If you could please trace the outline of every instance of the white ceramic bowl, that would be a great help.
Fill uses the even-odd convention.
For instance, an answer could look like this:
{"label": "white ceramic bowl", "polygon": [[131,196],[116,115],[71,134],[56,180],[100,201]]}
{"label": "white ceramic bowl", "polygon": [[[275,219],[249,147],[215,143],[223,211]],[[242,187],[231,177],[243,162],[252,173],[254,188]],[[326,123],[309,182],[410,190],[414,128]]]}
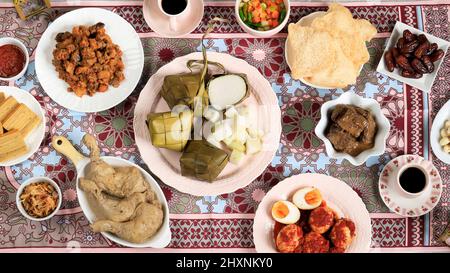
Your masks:
{"label": "white ceramic bowl", "polygon": [[256,30],[246,25],[242,20],[239,15],[239,6],[242,0],[236,0],[235,9],[235,15],[236,19],[241,27],[248,33],[254,36],[259,37],[269,37],[274,35],[281,31],[287,23],[289,19],[290,13],[290,0],[284,0],[284,2],[286,9],[286,16],[282,22],[276,27],[272,29],[266,31],[262,31]]}
{"label": "white ceramic bowl", "polygon": [[[325,144],[327,155],[332,158],[339,159],[346,159],[353,165],[358,166],[364,163],[369,157],[383,154],[386,146],[385,144],[390,130],[390,122],[384,115],[378,102],[373,99],[361,97],[350,91],[344,93],[338,98],[324,103],[321,108],[321,118],[315,129],[315,133]],[[346,153],[338,152],[335,150],[332,144],[325,135],[326,130],[330,121],[329,115],[331,111],[337,104],[348,104],[360,107],[364,109],[370,110],[376,122],[378,129],[375,138],[375,143],[373,148],[361,152],[358,156],[354,157]]]}
{"label": "white ceramic bowl", "polygon": [[[52,179],[45,177],[34,177],[27,180],[21,184],[17,192],[16,197],[16,204],[18,209],[24,217],[25,217],[33,221],[42,221],[47,220],[56,215],[59,210],[61,206],[62,200],[62,194],[60,189],[56,182],[55,183]],[[26,186],[38,182],[46,182],[50,184],[54,187],[58,194],[58,203],[56,209],[49,215],[45,217],[41,218],[36,218],[31,216],[25,211],[20,200],[20,195],[22,194],[23,190]]]}
{"label": "white ceramic bowl", "polygon": [[442,161],[447,164],[450,164],[450,154],[446,153],[443,149],[439,142],[441,138],[440,132],[443,127],[444,129],[444,124],[446,120],[450,119],[450,99],[442,107],[439,111],[435,118],[434,118],[430,134],[430,143],[433,151],[436,156]]}
{"label": "white ceramic bowl", "polygon": [[23,68],[20,73],[12,77],[8,78],[4,78],[0,77],[0,80],[7,81],[13,81],[20,78],[24,75],[27,70],[29,62],[29,54],[27,49],[23,43],[19,40],[14,38],[6,37],[2,37],[4,38],[0,38],[0,46],[6,45],[9,44],[14,45],[20,48],[25,56],[25,63]]}

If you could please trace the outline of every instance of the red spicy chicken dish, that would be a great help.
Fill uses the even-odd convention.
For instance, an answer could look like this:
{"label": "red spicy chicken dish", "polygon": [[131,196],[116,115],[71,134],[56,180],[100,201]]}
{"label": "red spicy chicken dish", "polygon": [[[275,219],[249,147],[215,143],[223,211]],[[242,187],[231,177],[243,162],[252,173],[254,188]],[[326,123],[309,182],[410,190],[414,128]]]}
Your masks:
{"label": "red spicy chicken dish", "polygon": [[273,232],[275,245],[278,251],[282,253],[344,253],[356,236],[356,231],[355,224],[349,219],[339,217],[326,203],[322,198],[320,191],[313,187],[308,187],[297,190],[292,198],[292,202],[283,200],[275,202],[272,208],[272,217],[276,221]]}

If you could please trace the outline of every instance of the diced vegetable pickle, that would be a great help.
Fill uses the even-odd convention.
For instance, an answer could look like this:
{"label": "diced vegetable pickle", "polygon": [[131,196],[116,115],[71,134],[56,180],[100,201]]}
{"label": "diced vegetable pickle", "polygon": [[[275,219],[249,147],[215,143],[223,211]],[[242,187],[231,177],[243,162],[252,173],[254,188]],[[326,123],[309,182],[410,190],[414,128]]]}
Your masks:
{"label": "diced vegetable pickle", "polygon": [[254,29],[264,31],[272,29],[276,27],[283,22],[286,16],[286,8],[283,0],[242,0],[239,6],[239,15],[243,22],[248,26]]}

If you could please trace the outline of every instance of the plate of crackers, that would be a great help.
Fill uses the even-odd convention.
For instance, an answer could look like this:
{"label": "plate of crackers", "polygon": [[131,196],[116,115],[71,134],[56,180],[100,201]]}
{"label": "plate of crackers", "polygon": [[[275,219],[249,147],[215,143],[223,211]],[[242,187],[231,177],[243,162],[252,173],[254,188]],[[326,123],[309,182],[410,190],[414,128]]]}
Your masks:
{"label": "plate of crackers", "polygon": [[298,80],[314,88],[325,89],[344,88],[350,85],[355,84],[364,64],[368,62],[370,58],[366,43],[376,36],[377,30],[368,20],[362,19],[354,19],[352,14],[349,9],[337,3],[330,3],[327,12],[316,12],[304,17],[297,22],[289,24],[285,50],[286,61],[291,71],[291,75],[293,79]]}
{"label": "plate of crackers", "polygon": [[37,151],[44,137],[45,131],[45,118],[44,113],[38,101],[28,92],[16,87],[0,86],[0,166],[13,166],[26,160]]}

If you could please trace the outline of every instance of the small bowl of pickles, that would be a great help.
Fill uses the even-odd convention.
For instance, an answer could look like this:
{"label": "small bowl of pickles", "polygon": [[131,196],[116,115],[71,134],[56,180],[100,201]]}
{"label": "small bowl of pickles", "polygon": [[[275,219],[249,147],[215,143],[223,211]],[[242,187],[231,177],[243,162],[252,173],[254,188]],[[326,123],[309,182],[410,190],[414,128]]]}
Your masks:
{"label": "small bowl of pickles", "polygon": [[290,15],[290,0],[237,0],[235,8],[236,17],[239,24],[247,33],[257,37],[269,37],[274,35],[281,31],[287,23]]}

